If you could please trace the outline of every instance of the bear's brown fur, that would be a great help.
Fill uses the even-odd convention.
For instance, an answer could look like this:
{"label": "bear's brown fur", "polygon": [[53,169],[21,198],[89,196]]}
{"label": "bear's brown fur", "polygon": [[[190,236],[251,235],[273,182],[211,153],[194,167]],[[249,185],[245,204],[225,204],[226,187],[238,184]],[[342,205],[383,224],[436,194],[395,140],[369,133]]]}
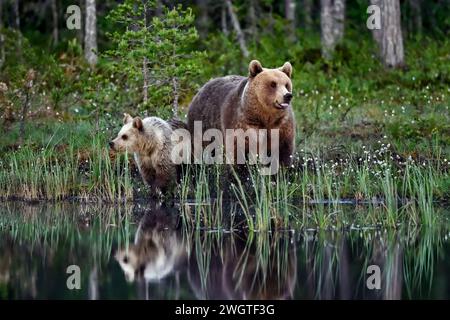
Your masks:
{"label": "bear's brown fur", "polygon": [[[224,135],[226,129],[279,129],[279,160],[282,165],[291,165],[294,150],[295,128],[295,120],[290,102],[292,97],[292,84],[291,80],[292,70],[291,64],[287,61],[281,68],[273,69],[264,69],[259,61],[253,60],[249,65],[249,77],[237,76],[227,76],[211,80],[202,87],[192,101],[188,113],[188,128],[192,135],[194,131],[194,121],[202,121],[202,132],[210,128],[220,129]],[[270,152],[270,141],[268,148]]]}

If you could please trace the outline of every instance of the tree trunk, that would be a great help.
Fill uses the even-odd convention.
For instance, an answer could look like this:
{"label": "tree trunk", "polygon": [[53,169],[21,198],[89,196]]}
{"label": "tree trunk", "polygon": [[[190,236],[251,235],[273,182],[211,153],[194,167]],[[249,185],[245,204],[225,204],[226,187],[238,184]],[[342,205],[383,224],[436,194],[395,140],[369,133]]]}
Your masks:
{"label": "tree trunk", "polygon": [[403,40],[401,26],[401,21],[400,4],[399,0],[383,0],[382,13],[382,36],[382,56],[385,66],[394,68],[399,67],[404,65],[404,55]]}
{"label": "tree trunk", "polygon": [[345,0],[321,0],[321,34],[322,52],[322,56],[326,59],[331,59],[334,52],[335,46],[342,40],[344,32],[345,12]]}
{"label": "tree trunk", "polygon": [[312,27],[312,0],[303,0],[303,5],[304,19],[304,23],[305,29],[310,30]]}
{"label": "tree trunk", "polygon": [[255,0],[250,0],[249,4],[248,15],[249,20],[250,24],[249,32],[252,38],[252,42],[256,42],[257,38],[257,19],[255,5]]}
{"label": "tree trunk", "polygon": [[[82,48],[83,48],[84,38],[84,28],[82,27],[78,30],[77,31],[77,39],[81,47]],[[80,10],[81,12],[85,12],[85,0],[80,0],[79,2]],[[81,26],[83,26],[83,17],[81,16],[80,18]]]}
{"label": "tree trunk", "polygon": [[208,29],[209,20],[208,11],[208,7],[207,0],[197,0],[197,6],[199,11],[198,24],[200,34],[204,37],[207,35]]}
{"label": "tree trunk", "polygon": [[53,24],[53,30],[52,34],[53,38],[53,45],[57,46],[59,37],[58,32],[59,34],[58,25],[58,14],[56,0],[51,0],[51,5]]}
{"label": "tree trunk", "polygon": [[377,5],[380,7],[381,19],[381,29],[379,30],[374,29],[373,31],[374,38],[378,45],[380,54],[379,55],[381,60],[385,67],[390,68],[395,68],[404,66],[404,56],[403,39],[401,26],[400,9],[400,4],[399,0],[371,0],[371,4]]}
{"label": "tree trunk", "polygon": [[[13,6],[14,24],[13,28],[17,30],[18,31],[20,31],[20,19],[19,4],[19,0],[13,0]],[[22,38],[20,35],[17,42],[18,44],[19,56],[22,61],[23,56],[22,55]]]}
{"label": "tree trunk", "polygon": [[20,22],[19,5],[19,0],[13,0],[13,6],[14,22],[14,26],[13,26],[16,30],[20,30]]}
{"label": "tree trunk", "polygon": [[287,27],[287,33],[288,37],[291,42],[295,42],[296,40],[296,4],[295,0],[285,0],[285,17],[288,22]]}
{"label": "tree trunk", "polygon": [[249,53],[247,47],[243,32],[242,32],[240,24],[236,14],[235,13],[232,5],[231,0],[225,0],[225,2],[227,6],[228,12],[230,16],[233,27],[236,33],[237,39],[242,53],[245,58],[249,58]]}
{"label": "tree trunk", "polygon": [[96,65],[98,60],[97,53],[97,37],[96,14],[96,7],[95,0],[86,0],[86,8],[85,31],[85,57],[90,66],[92,67]]}
{"label": "tree trunk", "polygon": [[0,0],[0,69],[1,69],[5,61],[5,51],[4,44],[3,25],[3,1],[5,0]]}
{"label": "tree trunk", "polygon": [[179,102],[179,86],[177,77],[173,77],[172,79],[173,93],[174,100],[173,101],[173,116],[174,118],[178,118]]}
{"label": "tree trunk", "polygon": [[144,57],[143,62],[142,68],[143,76],[143,100],[144,104],[147,104],[148,100],[148,91],[149,85],[148,66],[148,61],[147,57]]}
{"label": "tree trunk", "polygon": [[[144,104],[148,104],[148,91],[149,85],[148,64],[148,58],[144,56],[143,61],[142,69],[143,77],[143,98]],[[144,3],[144,18],[144,24],[143,28],[147,30],[147,11],[148,9],[146,3]],[[145,45],[146,41],[145,37],[142,44]]]}
{"label": "tree trunk", "polygon": [[426,11],[426,15],[429,21],[430,27],[430,31],[434,31],[435,32],[439,30],[440,31],[439,27],[438,27],[436,19],[436,15],[437,11],[442,9],[442,4],[440,4],[439,1],[437,6],[432,6],[428,5],[424,7],[425,11]]}
{"label": "tree trunk", "polygon": [[[372,29],[372,35],[374,40],[379,48],[381,48],[382,38],[382,34],[381,29]],[[370,4],[378,6],[380,9],[380,16],[381,14],[380,20],[382,20],[382,14],[381,10],[382,4],[382,0],[370,0]]]}
{"label": "tree trunk", "polygon": [[230,34],[229,33],[227,22],[227,9],[225,4],[223,3],[222,2],[221,11],[221,24],[222,32],[226,35]]}
{"label": "tree trunk", "polygon": [[269,5],[268,19],[268,23],[267,32],[272,35],[274,33],[274,29],[275,21],[273,14],[273,6],[271,5]]}
{"label": "tree trunk", "polygon": [[160,16],[162,15],[163,8],[163,4],[162,6],[161,0],[156,0],[156,6],[155,15],[159,17]]}
{"label": "tree trunk", "polygon": [[415,31],[418,35],[422,33],[422,15],[421,4],[422,0],[409,0],[409,3],[411,8],[413,19],[412,18]]}

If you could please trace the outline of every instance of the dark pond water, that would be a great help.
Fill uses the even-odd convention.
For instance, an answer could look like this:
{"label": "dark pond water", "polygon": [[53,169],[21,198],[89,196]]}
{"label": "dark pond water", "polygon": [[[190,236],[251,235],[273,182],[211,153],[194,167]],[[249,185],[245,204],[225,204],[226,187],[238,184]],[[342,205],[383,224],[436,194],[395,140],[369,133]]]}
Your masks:
{"label": "dark pond water", "polygon": [[26,205],[8,202],[0,205],[0,299],[410,299],[414,298],[435,299],[450,299],[450,229],[445,223],[430,229],[412,228],[386,231],[372,228],[352,229],[345,231],[318,231],[307,229],[283,232],[263,233],[189,231],[184,228],[176,208],[116,205],[112,207],[102,205],[54,204]]}

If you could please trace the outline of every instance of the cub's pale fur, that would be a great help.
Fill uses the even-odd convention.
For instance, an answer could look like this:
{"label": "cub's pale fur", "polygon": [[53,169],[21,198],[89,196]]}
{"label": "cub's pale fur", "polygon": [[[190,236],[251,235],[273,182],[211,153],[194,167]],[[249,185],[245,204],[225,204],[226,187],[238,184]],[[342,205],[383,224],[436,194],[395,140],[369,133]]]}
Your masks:
{"label": "cub's pale fur", "polygon": [[139,224],[138,230],[136,231],[134,243],[127,247],[119,248],[115,254],[115,259],[120,265],[128,282],[132,282],[136,280],[144,279],[148,282],[160,281],[178,270],[181,262],[185,260],[186,252],[185,244],[180,234],[176,230],[176,216],[159,207],[144,215]]}
{"label": "cub's pale fur", "polygon": [[176,168],[171,159],[171,153],[173,145],[171,138],[173,130],[170,124],[166,121],[157,117],[149,117],[142,119],[138,117],[132,118],[129,114],[125,114],[123,126],[115,139],[110,142],[111,148],[116,151],[134,153],[134,158],[138,167],[141,177],[149,186],[160,189],[164,192],[168,185],[176,179]]}

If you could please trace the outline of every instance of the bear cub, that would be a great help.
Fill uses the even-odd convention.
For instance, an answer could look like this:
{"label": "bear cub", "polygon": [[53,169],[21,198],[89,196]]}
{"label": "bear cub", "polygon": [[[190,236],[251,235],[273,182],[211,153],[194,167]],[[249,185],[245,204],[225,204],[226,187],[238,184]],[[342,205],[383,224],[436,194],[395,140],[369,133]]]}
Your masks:
{"label": "bear cub", "polygon": [[177,169],[171,159],[171,154],[173,146],[173,142],[171,137],[174,129],[172,123],[157,117],[149,117],[142,119],[139,117],[132,118],[129,114],[124,114],[123,125],[116,138],[109,143],[112,150],[120,152],[128,152],[133,154],[141,176],[145,183],[155,190],[158,189],[162,192],[166,192],[169,186],[176,178]]}

